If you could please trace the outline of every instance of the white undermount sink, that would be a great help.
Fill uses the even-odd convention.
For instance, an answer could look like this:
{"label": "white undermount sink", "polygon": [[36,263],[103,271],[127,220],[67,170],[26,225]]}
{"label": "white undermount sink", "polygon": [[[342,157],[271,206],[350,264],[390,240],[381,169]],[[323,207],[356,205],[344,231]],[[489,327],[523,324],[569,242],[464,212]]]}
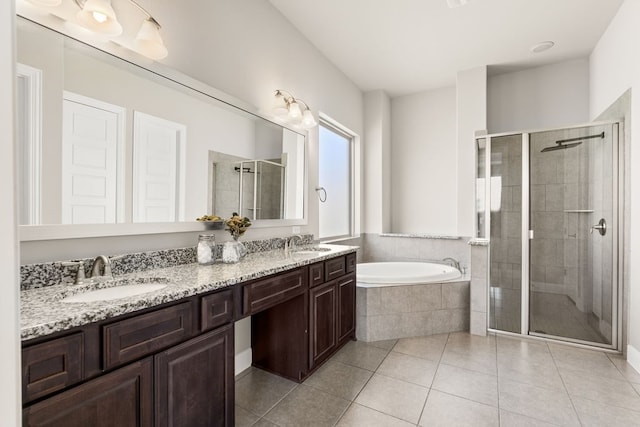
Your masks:
{"label": "white undermount sink", "polygon": [[323,252],[327,252],[331,250],[330,248],[320,247],[314,246],[316,247],[301,247],[297,249],[292,250],[291,252],[294,256],[297,255],[309,256],[309,257],[313,256],[317,256],[323,253]]}
{"label": "white undermount sink", "polygon": [[130,297],[156,291],[160,290],[166,287],[167,283],[159,283],[136,283],[110,287],[81,292],[77,294],[69,296],[63,299],[62,302],[69,303],[84,303],[100,301],[107,301]]}

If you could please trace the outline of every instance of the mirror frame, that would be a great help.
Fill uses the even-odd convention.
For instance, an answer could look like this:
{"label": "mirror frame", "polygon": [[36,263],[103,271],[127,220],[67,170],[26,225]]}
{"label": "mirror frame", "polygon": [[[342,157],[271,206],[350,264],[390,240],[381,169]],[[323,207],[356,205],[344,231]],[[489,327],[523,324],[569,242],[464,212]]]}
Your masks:
{"label": "mirror frame", "polygon": [[[304,170],[303,218],[293,219],[257,220],[253,222],[253,228],[263,228],[303,226],[308,224],[308,161],[309,155],[308,150],[309,132],[276,120],[272,117],[262,113],[255,107],[243,101],[165,65],[152,61],[113,43],[90,43],[66,32],[63,23],[51,16],[27,16],[18,10],[17,17],[48,29],[77,42],[87,49],[96,49],[104,53],[211,98],[226,105],[270,122],[303,136],[305,145]],[[71,225],[58,224],[53,225],[18,225],[18,241],[37,241],[65,239],[171,233],[200,232],[205,231],[204,225],[196,221],[184,222],[93,224]]]}

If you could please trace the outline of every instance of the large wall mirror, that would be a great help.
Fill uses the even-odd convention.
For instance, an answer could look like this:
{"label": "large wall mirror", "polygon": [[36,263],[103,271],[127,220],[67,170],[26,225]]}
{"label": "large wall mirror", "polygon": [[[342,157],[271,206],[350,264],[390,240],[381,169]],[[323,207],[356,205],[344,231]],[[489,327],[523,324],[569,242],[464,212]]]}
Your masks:
{"label": "large wall mirror", "polygon": [[19,149],[19,220],[23,240],[35,240],[43,227],[62,230],[59,237],[74,236],[73,230],[84,230],[81,234],[109,235],[156,229],[147,225],[162,223],[165,231],[197,230],[196,218],[209,213],[227,217],[236,211],[255,220],[257,226],[279,226],[304,223],[305,179],[305,135],[215,98],[200,86],[196,89],[173,75],[169,78],[87,45],[29,20],[18,17],[17,30]]}

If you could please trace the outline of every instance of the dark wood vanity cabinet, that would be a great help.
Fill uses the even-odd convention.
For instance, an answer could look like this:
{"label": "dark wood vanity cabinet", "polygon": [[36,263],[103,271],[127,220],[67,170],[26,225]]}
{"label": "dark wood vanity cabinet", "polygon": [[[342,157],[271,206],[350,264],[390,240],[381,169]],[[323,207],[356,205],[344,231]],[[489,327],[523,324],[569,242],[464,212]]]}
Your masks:
{"label": "dark wood vanity cabinet", "polygon": [[49,338],[41,338],[24,344],[22,354],[23,402],[23,426],[90,426],[189,426],[234,426],[234,321],[251,315],[253,365],[300,382],[347,341],[355,338],[355,252],[243,283],[231,288],[187,298],[171,303],[66,331]]}
{"label": "dark wood vanity cabinet", "polygon": [[[121,316],[101,323],[79,328],[68,335],[25,346],[23,350],[23,426],[234,426],[234,361],[233,294],[231,290],[224,291],[188,298],[160,308],[147,310],[141,314]],[[100,370],[91,376],[83,365],[101,366]],[[84,336],[99,336],[89,350]]]}

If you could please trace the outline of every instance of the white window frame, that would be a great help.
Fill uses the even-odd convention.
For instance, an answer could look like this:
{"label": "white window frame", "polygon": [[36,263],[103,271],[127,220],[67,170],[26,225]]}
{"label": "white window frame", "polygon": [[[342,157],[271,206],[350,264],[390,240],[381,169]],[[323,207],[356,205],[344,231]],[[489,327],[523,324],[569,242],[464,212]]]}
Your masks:
{"label": "white window frame", "polygon": [[[331,130],[349,139],[350,141],[350,154],[349,205],[350,216],[349,221],[349,234],[333,236],[320,237],[321,242],[333,242],[355,238],[360,235],[361,179],[360,154],[360,138],[358,134],[335,120],[320,112],[319,116],[320,122],[318,127],[322,126]],[[318,205],[318,236],[320,235],[319,224],[319,211],[320,205]],[[319,129],[318,132],[318,151],[320,142],[319,139]]]}

